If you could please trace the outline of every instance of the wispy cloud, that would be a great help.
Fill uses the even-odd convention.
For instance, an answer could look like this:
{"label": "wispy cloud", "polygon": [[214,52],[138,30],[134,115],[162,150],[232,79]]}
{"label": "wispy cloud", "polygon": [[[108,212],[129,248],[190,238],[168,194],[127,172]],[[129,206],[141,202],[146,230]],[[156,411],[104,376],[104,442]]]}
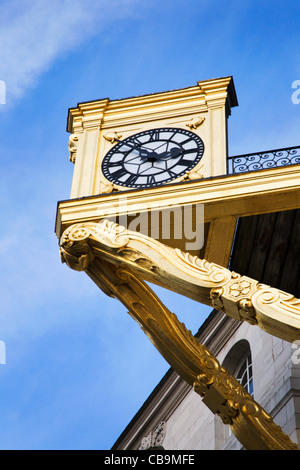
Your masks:
{"label": "wispy cloud", "polygon": [[22,97],[28,87],[33,87],[40,75],[49,69],[53,64],[55,60],[67,52],[73,50],[90,37],[108,26],[112,20],[134,16],[141,9],[136,6],[142,4],[141,0],[91,0],[87,1],[77,0],[26,0],[4,0],[0,6],[1,29],[0,36],[0,79],[6,83],[8,100]]}

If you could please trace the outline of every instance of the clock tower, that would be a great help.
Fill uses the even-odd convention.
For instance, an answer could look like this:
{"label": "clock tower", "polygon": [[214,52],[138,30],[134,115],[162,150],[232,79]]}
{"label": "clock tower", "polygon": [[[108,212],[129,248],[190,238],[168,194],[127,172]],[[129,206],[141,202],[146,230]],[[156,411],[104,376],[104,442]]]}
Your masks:
{"label": "clock tower", "polygon": [[200,82],[195,86],[182,89],[118,100],[104,99],[80,104],[75,108],[69,110],[67,130],[70,134],[70,159],[75,164],[71,198],[76,198],[134,189],[153,188],[171,183],[187,182],[209,177],[227,174],[227,120],[233,106],[238,105],[232,76]]}

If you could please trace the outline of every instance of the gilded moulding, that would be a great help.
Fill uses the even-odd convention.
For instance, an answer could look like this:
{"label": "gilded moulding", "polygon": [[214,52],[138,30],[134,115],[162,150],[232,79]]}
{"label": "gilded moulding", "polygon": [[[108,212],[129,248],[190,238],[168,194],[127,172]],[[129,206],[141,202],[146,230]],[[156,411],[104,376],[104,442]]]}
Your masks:
{"label": "gilded moulding", "polygon": [[[265,411],[227,371],[221,366],[219,362],[199,340],[180,322],[175,314],[169,311],[157,296],[141,278],[141,273],[132,271],[137,260],[142,258],[139,252],[134,252],[138,257],[126,264],[118,261],[114,256],[129,246],[132,234],[120,226],[106,221],[96,226],[90,224],[70,227],[64,234],[61,241],[61,258],[73,269],[86,272],[106,295],[119,299],[128,310],[130,315],[134,318],[157,349],[178,374],[202,397],[204,403],[211,411],[219,416],[225,424],[230,426],[236,437],[247,450],[297,450],[297,447]],[[213,269],[207,274],[209,267],[205,261],[193,259],[186,270],[199,270],[202,278],[206,272],[207,284],[224,283],[228,282],[228,271],[221,272]],[[101,233],[101,249],[94,244],[96,237],[98,241]],[[126,254],[132,253],[132,245]]]}

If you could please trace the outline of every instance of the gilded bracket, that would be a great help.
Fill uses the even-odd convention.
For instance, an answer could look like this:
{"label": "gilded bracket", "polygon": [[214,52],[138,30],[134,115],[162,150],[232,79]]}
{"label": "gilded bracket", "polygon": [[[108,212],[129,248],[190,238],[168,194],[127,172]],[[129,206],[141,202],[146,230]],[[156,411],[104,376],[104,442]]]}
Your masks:
{"label": "gilded bracket", "polygon": [[[287,307],[280,307],[289,312],[292,303],[295,309],[299,308],[299,301],[293,300],[290,304],[288,295],[275,290],[267,290],[256,281],[235,274],[226,269],[177,250],[172,249],[152,239],[138,233],[129,231],[122,227],[104,219],[98,224],[77,224],[68,228],[61,238],[61,259],[73,269],[86,272],[97,285],[108,295],[120,300],[161,354],[184,380],[202,397],[205,404],[212,412],[218,414],[224,423],[230,426],[237,439],[249,450],[297,450],[297,447],[265,411],[225,369],[221,366],[219,362],[165,306],[143,280],[151,280],[178,292],[186,294],[185,290],[189,287],[189,296],[230,311],[233,317],[256,324],[261,315],[257,299],[253,302],[253,298],[261,288],[264,297],[259,303],[269,306],[272,299],[277,298],[272,302],[287,303]],[[291,331],[299,333],[299,327],[293,325]],[[286,318],[280,320],[281,330]],[[265,317],[270,318],[268,311]]]}
{"label": "gilded bracket", "polygon": [[[98,223],[83,223],[70,226],[63,234],[61,240],[61,249],[67,261],[68,257],[66,250],[72,245],[72,254],[78,245],[93,252],[93,256],[97,256],[111,263],[118,265],[122,264],[127,266],[142,279],[152,282],[173,291],[215,308],[240,321],[246,321],[253,325],[257,325],[262,329],[271,334],[287,341],[292,342],[300,339],[300,301],[290,294],[263,284],[258,281],[231,271],[223,267],[199,258],[181,250],[169,247],[152,238],[137,232],[133,232],[108,220],[103,220]],[[73,268],[76,269],[77,260]]]}

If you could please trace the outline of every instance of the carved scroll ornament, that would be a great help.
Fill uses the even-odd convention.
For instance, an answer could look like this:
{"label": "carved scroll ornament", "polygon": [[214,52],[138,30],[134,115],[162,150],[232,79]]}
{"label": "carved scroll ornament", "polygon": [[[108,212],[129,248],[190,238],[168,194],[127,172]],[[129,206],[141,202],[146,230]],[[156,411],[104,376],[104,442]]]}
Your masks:
{"label": "carved scroll ornament", "polygon": [[[61,257],[73,269],[86,272],[105,293],[120,300],[161,354],[180,376],[202,397],[205,404],[212,412],[218,414],[224,423],[230,426],[237,438],[247,449],[296,450],[297,447],[257,402],[255,402],[238,381],[223,368],[218,361],[178,319],[175,314],[169,311],[156,295],[142,279],[163,279],[165,285],[170,288],[174,283],[178,292],[178,284],[184,284],[183,290],[191,284],[190,294],[200,289],[199,298],[209,299],[213,289],[213,303],[222,303],[223,308],[230,296],[234,298],[235,315],[250,309],[250,322],[255,324],[252,306],[245,305],[248,294],[258,289],[255,283],[231,273],[226,269],[164,246],[154,240],[107,221],[103,221],[99,224],[79,224],[68,228],[63,235],[61,241]],[[264,297],[262,303],[269,300]]]}
{"label": "carved scroll ornament", "polygon": [[79,136],[75,134],[71,134],[69,138],[68,148],[69,152],[69,160],[73,163],[75,163],[76,159]]}
{"label": "carved scroll ornament", "polygon": [[[253,325],[257,325],[262,329],[273,335],[290,342],[300,339],[300,300],[287,293],[263,284],[258,281],[231,271],[223,267],[199,258],[181,250],[169,247],[154,239],[137,232],[133,232],[108,220],[103,220],[99,223],[77,224],[68,228],[63,235],[61,241],[61,249],[66,261],[70,263],[72,268],[80,270],[86,257],[97,256],[117,265],[123,264],[127,266],[144,280],[149,281],[222,311],[229,316],[241,321],[246,321]],[[73,261],[72,257],[78,248],[84,257]],[[71,253],[68,252],[68,247],[72,247]],[[83,255],[85,249],[87,254]]]}

